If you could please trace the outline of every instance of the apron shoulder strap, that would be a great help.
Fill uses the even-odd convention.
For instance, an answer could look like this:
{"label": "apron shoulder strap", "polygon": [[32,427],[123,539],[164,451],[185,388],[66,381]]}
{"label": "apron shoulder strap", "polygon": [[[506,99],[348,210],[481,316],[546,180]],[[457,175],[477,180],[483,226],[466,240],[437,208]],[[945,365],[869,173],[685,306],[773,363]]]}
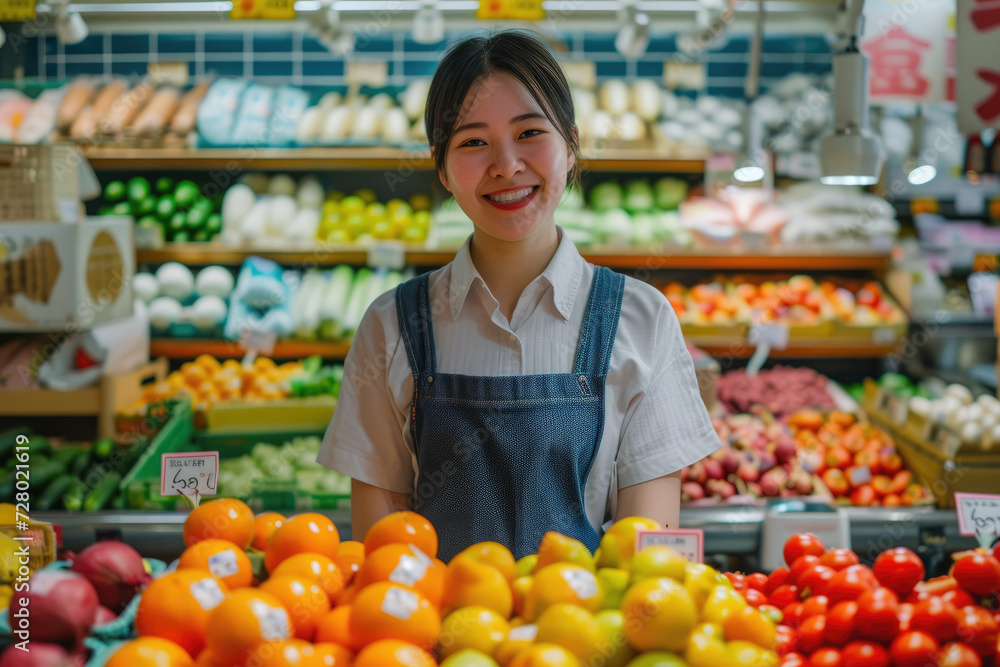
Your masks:
{"label": "apron shoulder strap", "polygon": [[594,276],[582,325],[577,353],[574,373],[603,376],[607,374],[610,366],[611,355],[617,331],[624,291],[625,277],[605,267],[595,267]]}
{"label": "apron shoulder strap", "polygon": [[430,311],[428,274],[426,273],[400,284],[396,289],[395,299],[398,321],[411,369],[415,379],[423,374],[436,372],[436,359],[433,342],[433,334]]}

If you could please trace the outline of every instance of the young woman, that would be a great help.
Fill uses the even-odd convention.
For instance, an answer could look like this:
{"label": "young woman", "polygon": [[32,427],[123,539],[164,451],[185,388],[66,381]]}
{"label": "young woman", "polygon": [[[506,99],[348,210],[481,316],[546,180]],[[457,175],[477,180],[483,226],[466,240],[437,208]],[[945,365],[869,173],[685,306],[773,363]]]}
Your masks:
{"label": "young woman", "polygon": [[681,468],[717,450],[719,443],[701,399],[676,316],[664,296],[652,286],[585,262],[567,236],[554,223],[554,213],[568,182],[579,182],[579,150],[570,90],[558,63],[539,41],[525,33],[510,31],[464,40],[448,51],[433,77],[424,118],[439,179],[474,224],[474,232],[451,263],[379,297],[366,314],[346,360],[340,399],[318,461],[352,477],[352,532],[360,539],[377,519],[397,509],[413,509],[432,521],[440,537],[439,556],[445,560],[476,541],[501,541],[519,557],[536,551],[543,533],[555,529],[596,549],[604,522],[628,516],[646,516],[675,529],[678,525]]}

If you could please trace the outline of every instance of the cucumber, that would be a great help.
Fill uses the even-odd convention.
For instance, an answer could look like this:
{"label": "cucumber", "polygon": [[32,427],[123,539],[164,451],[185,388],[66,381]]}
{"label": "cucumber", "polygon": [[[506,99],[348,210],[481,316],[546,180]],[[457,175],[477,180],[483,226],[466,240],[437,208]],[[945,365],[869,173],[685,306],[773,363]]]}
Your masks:
{"label": "cucumber", "polygon": [[71,511],[81,511],[84,501],[87,496],[87,490],[85,482],[81,479],[74,479],[71,487],[62,496],[64,509]]}
{"label": "cucumber", "polygon": [[88,494],[83,503],[83,510],[89,512],[101,510],[111,499],[113,494],[117,492],[120,483],[122,479],[122,475],[116,471],[114,471],[105,476],[97,486]]}
{"label": "cucumber", "polygon": [[107,459],[114,450],[116,446],[114,440],[109,437],[104,437],[99,439],[93,444],[92,451],[92,458],[96,461],[101,461]]}
{"label": "cucumber", "polygon": [[32,435],[31,429],[24,427],[20,428],[13,428],[0,434],[0,460],[6,459],[14,453],[14,448],[17,444],[17,439],[18,435],[23,435],[28,436]]}
{"label": "cucumber", "polygon": [[145,178],[139,177],[133,177],[128,181],[127,188],[127,195],[130,202],[138,202],[142,200],[150,198],[151,191],[149,183]]}
{"label": "cucumber", "polygon": [[65,466],[57,461],[50,461],[40,465],[36,465],[32,464],[30,468],[30,482],[32,490],[39,491],[45,488],[49,483],[65,473]]}
{"label": "cucumber", "polygon": [[126,186],[122,181],[117,180],[108,183],[105,187],[104,194],[105,200],[113,203],[121,201],[126,197]]}
{"label": "cucumber", "polygon": [[41,457],[49,457],[53,451],[49,440],[43,436],[30,436],[29,448],[32,458]]}
{"label": "cucumber", "polygon": [[82,454],[74,459],[67,469],[67,473],[75,478],[79,478],[90,465],[92,457],[92,451],[84,449]]}
{"label": "cucumber", "polygon": [[71,468],[75,459],[82,455],[86,458],[87,454],[86,449],[78,445],[69,445],[62,448],[55,450],[52,455],[51,460],[59,462],[66,467],[67,471]]}
{"label": "cucumber", "polygon": [[56,508],[63,497],[78,480],[71,476],[65,475],[54,480],[45,490],[33,505],[40,511],[47,511]]}

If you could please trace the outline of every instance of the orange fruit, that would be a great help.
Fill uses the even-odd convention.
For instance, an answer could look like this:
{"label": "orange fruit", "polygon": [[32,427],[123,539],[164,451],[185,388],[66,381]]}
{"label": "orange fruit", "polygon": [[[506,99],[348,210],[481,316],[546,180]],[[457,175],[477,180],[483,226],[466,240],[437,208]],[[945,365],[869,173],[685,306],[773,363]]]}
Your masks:
{"label": "orange fruit", "polygon": [[333,558],[334,562],[340,570],[344,579],[345,585],[349,585],[360,568],[365,559],[365,549],[363,543],[354,541],[344,541],[338,546],[337,555]]}
{"label": "orange fruit", "polygon": [[590,570],[595,571],[593,556],[587,547],[580,541],[554,531],[549,531],[544,534],[539,546],[535,569],[539,570],[554,563],[562,562],[575,564]]}
{"label": "orange fruit", "polygon": [[235,591],[214,610],[209,619],[206,645],[221,662],[243,664],[253,653],[254,649],[263,643],[290,639],[292,635],[292,624],[288,613],[279,600],[272,595],[252,588],[245,588]]}
{"label": "orange fruit", "polygon": [[627,568],[629,562],[635,553],[636,533],[642,530],[656,530],[662,528],[657,522],[650,519],[638,517],[628,517],[617,521],[607,530],[601,540],[599,549],[600,555],[596,563],[597,567]]}
{"label": "orange fruit", "polygon": [[494,567],[470,558],[454,559],[448,566],[445,585],[445,593],[442,610],[449,611],[468,606],[482,606],[495,610],[506,619],[510,619],[513,608],[513,595],[510,585],[501,572]]}
{"label": "orange fruit", "polygon": [[389,581],[409,586],[422,594],[436,607],[440,608],[444,592],[447,567],[441,562],[429,557],[413,544],[388,544],[377,549],[368,555],[356,577],[356,585],[362,589],[374,583],[385,581]]}
{"label": "orange fruit", "polygon": [[521,653],[526,649],[532,646],[537,636],[537,626],[529,624],[511,628],[508,632],[506,638],[496,647],[493,657],[502,665],[508,665]]}
{"label": "orange fruit", "polygon": [[173,642],[157,637],[142,637],[123,644],[106,662],[106,667],[194,667],[194,662],[189,654],[182,648]]}
{"label": "orange fruit", "polygon": [[180,646],[192,656],[198,655],[204,647],[211,613],[230,593],[223,581],[202,570],[179,570],[164,575],[152,581],[143,592],[136,611],[136,632],[141,637],[159,637],[175,643]]}
{"label": "orange fruit", "polygon": [[335,643],[325,642],[320,642],[313,645],[315,658],[315,662],[318,667],[350,667],[352,661],[354,656],[353,652],[342,646]]}
{"label": "orange fruit", "polygon": [[249,652],[249,657],[241,664],[256,667],[312,667],[319,664],[315,655],[315,651],[311,643],[300,639],[290,639],[288,640],[270,641],[259,644]]}
{"label": "orange fruit", "polygon": [[250,545],[255,533],[253,512],[243,501],[230,498],[221,498],[200,504],[188,515],[183,527],[183,537],[185,544],[189,546],[206,539],[222,539],[234,543],[241,549],[245,549]]}
{"label": "orange fruit", "polygon": [[373,643],[365,647],[356,657],[353,663],[353,667],[437,667],[437,663],[431,655],[419,647],[407,642],[393,639],[384,639]]}
{"label": "orange fruit", "polygon": [[669,577],[644,579],[629,588],[622,601],[622,611],[624,618],[624,632],[631,645],[640,652],[659,651],[683,652],[690,634],[699,620],[699,614],[691,595],[682,584]]}
{"label": "orange fruit", "polygon": [[352,605],[343,605],[335,608],[320,619],[315,631],[315,641],[319,642],[336,644],[355,651],[359,646],[350,631],[350,620]]}
{"label": "orange fruit", "polygon": [[340,542],[339,533],[333,522],[324,515],[317,513],[304,513],[291,518],[273,532],[265,554],[265,567],[272,573],[279,563],[291,556],[302,553],[318,553],[332,559],[335,555]]}
{"label": "orange fruit", "polygon": [[336,564],[328,557],[314,553],[302,553],[291,556],[280,563],[271,574],[272,578],[282,576],[295,576],[316,582],[328,596],[331,605],[336,604],[345,588],[342,575]]}
{"label": "orange fruit", "polygon": [[452,561],[456,559],[468,558],[495,567],[510,583],[518,576],[516,562],[510,550],[500,543],[489,541],[474,544],[457,554]]}
{"label": "orange fruit", "polygon": [[195,661],[195,667],[224,667],[216,658],[212,652],[208,650],[202,650],[198,655]]}
{"label": "orange fruit", "polygon": [[259,551],[265,551],[269,540],[274,531],[284,523],[287,519],[282,515],[276,512],[266,512],[255,516],[255,531],[252,546]]}
{"label": "orange fruit", "polygon": [[310,579],[293,576],[272,576],[258,587],[258,590],[269,593],[279,600],[285,607],[291,617],[294,637],[298,639],[311,641],[319,621],[331,610],[331,603],[325,591],[316,583]]}
{"label": "orange fruit", "polygon": [[430,557],[436,557],[438,549],[438,537],[436,531],[430,522],[422,516],[412,511],[403,511],[390,514],[377,521],[370,529],[364,539],[365,553],[370,554],[383,545],[396,543],[413,544]]}
{"label": "orange fruit", "polygon": [[350,634],[363,646],[381,639],[401,639],[431,651],[440,636],[441,624],[438,610],[420,593],[404,585],[388,582],[379,582],[360,590],[354,598],[349,625]]}
{"label": "orange fruit", "polygon": [[206,571],[223,581],[230,590],[250,586],[253,580],[252,565],[249,558],[243,550],[238,548],[231,542],[219,539],[208,539],[196,543],[185,550],[179,558],[178,569],[193,569]]}
{"label": "orange fruit", "polygon": [[484,607],[464,607],[449,614],[442,622],[441,634],[438,641],[438,651],[441,658],[445,659],[464,650],[472,649],[488,655],[493,655],[500,643],[504,641],[509,630],[509,622],[494,610]]}
{"label": "orange fruit", "polygon": [[343,592],[337,600],[336,604],[341,605],[349,605],[353,603],[354,598],[359,590],[359,588],[353,584],[345,588]]}
{"label": "orange fruit", "polygon": [[537,643],[518,654],[510,664],[510,667],[581,667],[581,662],[568,650],[555,644],[547,643]]}
{"label": "orange fruit", "polygon": [[580,566],[566,563],[555,563],[540,569],[534,576],[532,584],[526,595],[524,603],[524,618],[529,621],[533,621],[548,607],[560,602],[575,604],[592,613],[599,611],[603,601],[603,586],[592,571]]}

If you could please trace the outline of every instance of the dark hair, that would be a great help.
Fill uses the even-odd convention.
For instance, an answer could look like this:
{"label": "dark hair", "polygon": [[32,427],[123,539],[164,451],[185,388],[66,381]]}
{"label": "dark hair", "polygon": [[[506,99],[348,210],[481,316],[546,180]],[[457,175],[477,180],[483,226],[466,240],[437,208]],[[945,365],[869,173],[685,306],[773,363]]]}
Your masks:
{"label": "dark hair", "polygon": [[428,141],[434,152],[435,166],[438,174],[444,168],[448,147],[464,101],[470,89],[495,73],[503,72],[515,78],[525,87],[572,150],[576,159],[573,167],[567,176],[567,184],[579,185],[581,172],[579,142],[574,137],[575,119],[574,106],[570,88],[560,65],[546,46],[528,33],[515,30],[505,30],[486,37],[480,36],[466,39],[452,46],[438,65],[429,89],[425,114],[425,124]]}

